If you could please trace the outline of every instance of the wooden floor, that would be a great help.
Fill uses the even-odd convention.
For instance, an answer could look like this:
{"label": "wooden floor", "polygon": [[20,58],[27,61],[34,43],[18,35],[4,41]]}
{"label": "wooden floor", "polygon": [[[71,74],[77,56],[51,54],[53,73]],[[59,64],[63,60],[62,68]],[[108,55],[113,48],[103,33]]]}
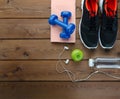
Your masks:
{"label": "wooden floor", "polygon": [[[47,21],[51,11],[50,0],[0,0],[0,99],[88,99],[120,99],[120,80],[116,80],[105,76],[106,75],[98,74],[94,76],[86,82],[72,83],[66,75],[67,74],[58,74],[55,69],[56,64],[58,55],[62,50],[65,44],[50,43],[50,27]],[[76,20],[77,24],[77,40],[75,44],[69,44],[70,50],[63,55],[63,59],[70,58],[70,52],[75,48],[79,48],[84,51],[84,60],[79,63],[75,63],[70,61],[68,68],[75,73],[77,77],[82,78],[94,71],[88,67],[88,59],[96,57],[120,57],[120,34],[118,31],[118,37],[114,48],[110,51],[106,51],[99,47],[95,50],[91,51],[83,47],[83,46],[79,40],[78,31],[78,25],[81,15],[80,4],[81,0],[77,0],[76,6],[77,16]],[[120,75],[120,70],[104,70],[115,75]],[[120,17],[120,2],[118,7],[119,19]],[[119,21],[120,24],[120,18]]]}

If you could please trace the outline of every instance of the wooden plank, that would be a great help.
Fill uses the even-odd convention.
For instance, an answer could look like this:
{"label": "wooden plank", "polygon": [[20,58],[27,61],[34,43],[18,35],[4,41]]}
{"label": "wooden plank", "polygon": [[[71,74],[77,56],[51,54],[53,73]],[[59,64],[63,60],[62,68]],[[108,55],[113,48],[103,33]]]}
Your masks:
{"label": "wooden plank", "polygon": [[[50,25],[48,23],[48,19],[0,19],[0,39],[29,39],[27,38],[36,39],[40,38],[49,39],[50,37]],[[75,20],[78,22],[76,22],[77,26],[76,24],[77,28],[76,28],[77,30],[76,32],[78,40],[79,38],[79,27],[78,29],[80,19]],[[119,39],[120,41],[120,33],[119,33],[120,31],[118,30],[118,35],[117,39]],[[118,28],[120,28],[120,25],[118,25]],[[120,23],[120,18],[119,21],[118,23]]]}
{"label": "wooden plank", "polygon": [[[50,6],[50,0],[0,0],[0,18],[48,18],[50,14],[51,7]],[[81,14],[81,0],[77,0],[76,7],[77,14],[77,18],[80,18]],[[118,9],[120,9],[120,2],[118,1],[119,2],[118,5]],[[120,13],[120,10],[117,11]],[[120,15],[119,16],[120,18]]]}
{"label": "wooden plank", "polygon": [[49,16],[50,14],[50,0],[0,0],[0,18],[44,18]]}
{"label": "wooden plank", "polygon": [[64,44],[63,46],[62,42],[61,44],[55,43],[50,43],[50,41],[48,40],[0,40],[0,60],[17,59],[57,59],[59,54],[63,50],[64,45],[67,45],[70,47],[70,50],[65,52],[62,58],[64,59],[69,58],[70,58],[70,54],[73,49],[78,48],[82,50],[83,50],[84,54],[84,59],[87,59],[93,57],[119,57],[120,55],[120,50],[119,50],[120,48],[119,43],[120,45],[120,40],[117,40],[115,45],[113,49],[109,51],[106,51],[100,47],[95,50],[89,50],[84,47],[79,40],[74,44]]}
{"label": "wooden plank", "polygon": [[48,20],[46,19],[0,19],[0,39],[8,39],[8,38],[13,39],[17,39],[32,38],[50,38],[49,30],[50,26],[49,27]]}
{"label": "wooden plank", "polygon": [[0,95],[1,99],[87,99],[89,96],[89,99],[119,99],[120,97],[120,83],[118,82],[86,82],[78,83],[60,82],[26,82],[1,82],[0,85]]}
{"label": "wooden plank", "polygon": [[[68,77],[66,73],[59,74],[56,70],[56,65],[57,61],[43,60],[41,61],[0,61],[0,81],[71,81],[69,77]],[[86,77],[95,70],[92,70],[94,69],[88,67],[88,60],[84,61],[82,61],[78,63],[76,63],[72,61],[70,61],[69,65],[65,65],[66,68],[74,73],[77,79],[81,79]],[[86,81],[120,81],[115,79],[105,76],[107,75],[100,74],[96,74],[89,79]],[[120,76],[120,70],[116,69],[105,69],[101,71],[103,71],[109,73],[113,75]],[[63,70],[60,66],[58,67],[60,71],[64,71]]]}

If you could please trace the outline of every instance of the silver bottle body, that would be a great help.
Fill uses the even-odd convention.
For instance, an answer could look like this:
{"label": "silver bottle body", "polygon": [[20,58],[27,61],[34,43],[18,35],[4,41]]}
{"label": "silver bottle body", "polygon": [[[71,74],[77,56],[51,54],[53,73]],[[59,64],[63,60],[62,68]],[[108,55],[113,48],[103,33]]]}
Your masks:
{"label": "silver bottle body", "polygon": [[113,68],[120,69],[120,58],[95,58],[93,59],[89,59],[89,67],[102,68]]}

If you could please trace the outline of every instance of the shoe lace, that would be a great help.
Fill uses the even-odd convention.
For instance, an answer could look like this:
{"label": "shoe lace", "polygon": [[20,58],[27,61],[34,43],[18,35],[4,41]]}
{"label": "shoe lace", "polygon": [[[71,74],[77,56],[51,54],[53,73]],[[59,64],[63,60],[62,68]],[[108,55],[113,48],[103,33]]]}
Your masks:
{"label": "shoe lace", "polygon": [[106,28],[110,30],[112,30],[113,22],[113,18],[112,17],[108,17],[106,20]]}
{"label": "shoe lace", "polygon": [[95,31],[96,29],[96,17],[94,16],[95,17],[90,17],[90,21],[89,26],[90,31]]}

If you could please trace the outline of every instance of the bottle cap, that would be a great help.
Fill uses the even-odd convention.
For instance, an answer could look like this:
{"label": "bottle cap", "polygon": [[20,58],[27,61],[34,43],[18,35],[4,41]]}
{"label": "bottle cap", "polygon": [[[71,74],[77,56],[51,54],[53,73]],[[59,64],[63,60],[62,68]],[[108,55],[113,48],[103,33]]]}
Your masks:
{"label": "bottle cap", "polygon": [[89,59],[89,67],[94,67],[94,59]]}

